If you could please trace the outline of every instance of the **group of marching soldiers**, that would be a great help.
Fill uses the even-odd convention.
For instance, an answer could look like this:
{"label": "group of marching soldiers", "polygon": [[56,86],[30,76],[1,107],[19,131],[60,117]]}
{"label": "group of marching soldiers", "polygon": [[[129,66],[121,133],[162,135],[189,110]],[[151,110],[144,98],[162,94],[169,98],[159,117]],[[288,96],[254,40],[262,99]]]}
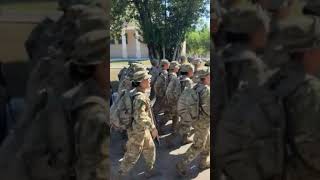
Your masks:
{"label": "group of marching soldiers", "polygon": [[[156,149],[154,139],[160,143],[159,135],[163,135],[168,128],[166,128],[168,121],[172,120],[170,131],[171,135],[166,140],[168,147],[173,147],[176,139],[180,139],[179,145],[191,143],[193,144],[184,155],[182,159],[177,165],[177,172],[183,176],[188,176],[188,170],[187,166],[200,154],[201,159],[199,169],[203,170],[210,167],[210,162],[209,158],[210,152],[210,87],[210,69],[207,67],[208,63],[199,58],[194,59],[183,56],[178,61],[156,60],[151,61],[152,67],[147,69],[145,65],[138,62],[129,63],[129,67],[122,69],[118,75],[119,79],[118,94],[124,91],[131,91],[133,99],[133,119],[132,126],[125,130],[128,137],[126,147],[126,151],[123,160],[120,165],[119,172],[119,177],[126,177],[139,158],[142,153],[148,168],[145,174],[148,178],[161,174],[153,168],[156,160]],[[188,109],[184,114],[178,113],[178,104],[183,101],[180,97],[185,92],[193,88],[199,101],[193,106],[189,106],[195,110]],[[194,118],[188,113],[191,111],[198,111],[198,117]],[[194,134],[193,140],[190,136]]]}
{"label": "group of marching soldiers", "polygon": [[252,1],[230,0],[213,0],[211,13],[213,14],[212,29],[213,54],[214,80],[215,93],[213,98],[216,109],[215,118],[215,136],[214,147],[217,179],[231,180],[313,180],[320,179],[320,159],[319,148],[320,126],[319,122],[320,88],[320,28],[319,24],[320,8],[319,1],[309,0],[302,1],[294,0],[258,0]]}

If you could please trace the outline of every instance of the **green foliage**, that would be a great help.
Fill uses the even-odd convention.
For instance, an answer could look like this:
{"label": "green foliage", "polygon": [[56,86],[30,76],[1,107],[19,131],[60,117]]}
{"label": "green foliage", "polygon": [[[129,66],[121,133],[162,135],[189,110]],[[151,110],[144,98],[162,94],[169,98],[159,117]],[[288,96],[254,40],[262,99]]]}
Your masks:
{"label": "green foliage", "polygon": [[194,56],[205,56],[210,53],[210,32],[209,27],[205,25],[200,30],[196,30],[192,31],[187,34],[187,54]]}
{"label": "green foliage", "polygon": [[112,0],[113,4],[111,13],[112,19],[111,32],[114,36],[121,32],[122,24],[125,22],[135,21],[140,29],[140,33],[143,37],[142,41],[147,44],[149,51],[149,55],[150,59],[155,59],[166,58],[170,60],[174,59],[179,56],[181,49],[181,44],[185,39],[187,32],[191,30],[198,21],[199,18],[209,13],[206,7],[210,0]]}

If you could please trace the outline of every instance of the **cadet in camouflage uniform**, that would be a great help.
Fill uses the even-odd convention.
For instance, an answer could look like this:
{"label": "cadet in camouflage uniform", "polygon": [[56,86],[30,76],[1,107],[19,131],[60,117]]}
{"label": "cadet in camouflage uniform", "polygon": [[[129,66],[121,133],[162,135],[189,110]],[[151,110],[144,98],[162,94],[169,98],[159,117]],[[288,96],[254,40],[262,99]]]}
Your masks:
{"label": "cadet in camouflage uniform", "polygon": [[135,89],[133,95],[133,117],[132,127],[127,130],[129,139],[126,146],[126,152],[122,161],[119,168],[119,174],[120,178],[125,177],[135,164],[138,160],[141,154],[142,153],[146,162],[147,168],[148,168],[145,174],[148,177],[155,175],[154,166],[156,155],[156,150],[155,145],[153,141],[154,138],[158,137],[158,133],[155,125],[151,107],[150,100],[146,93],[150,88],[151,75],[149,75],[147,71],[139,71],[134,74],[132,79],[133,83]]}
{"label": "cadet in camouflage uniform", "polygon": [[[107,22],[106,15],[102,9],[95,7],[90,7],[82,5],[76,5],[69,8],[67,13],[63,16],[63,23],[56,27],[63,32],[56,32],[53,34],[63,34],[62,37],[56,37],[53,43],[54,44],[49,47],[53,50],[49,53],[47,53],[37,59],[37,55],[35,56],[36,60],[35,66],[30,74],[27,86],[27,103],[32,102],[36,95],[39,90],[46,86],[49,86],[53,88],[60,94],[70,88],[74,86],[73,81],[69,78],[65,64],[67,64],[71,51],[74,47],[74,42],[78,36],[85,33],[95,29],[100,29],[105,28]],[[61,25],[64,28],[59,29]],[[78,20],[80,22],[75,24]],[[64,38],[67,36],[69,38]]]}
{"label": "cadet in camouflage uniform", "polygon": [[71,75],[75,80],[79,82],[79,85],[65,93],[64,96],[72,101],[72,117],[75,124],[74,129],[75,148],[76,160],[75,164],[76,178],[78,180],[90,180],[94,179],[101,180],[105,180],[109,179],[109,139],[110,135],[107,108],[109,107],[107,97],[108,95],[106,90],[108,87],[106,82],[108,81],[106,74],[107,66],[107,57],[105,45],[107,42],[106,30],[97,30],[88,33],[80,37],[76,42],[76,48],[73,52],[71,58]]}
{"label": "cadet in camouflage uniform", "polygon": [[[244,89],[249,86],[254,86],[263,83],[268,77],[266,76],[268,69],[266,65],[257,55],[258,52],[262,51],[265,47],[267,40],[267,34],[266,27],[263,20],[257,13],[254,9],[238,9],[231,12],[227,13],[224,19],[223,26],[224,31],[230,36],[230,46],[223,50],[221,58],[224,62],[226,87],[227,87],[227,93],[226,91],[227,97],[224,99],[230,99],[234,93],[239,90]],[[246,24],[246,27],[241,25]]]}
{"label": "cadet in camouflage uniform", "polygon": [[77,83],[76,87],[66,92],[62,95],[55,93],[53,88],[47,87],[41,91],[41,95],[37,96],[38,99],[37,104],[28,104],[31,106],[25,115],[22,120],[18,121],[16,128],[8,137],[0,149],[0,170],[3,179],[40,180],[40,179],[53,180],[67,180],[71,179],[80,180],[105,180],[109,179],[109,157],[108,159],[109,147],[109,116],[107,110],[108,106],[107,93],[107,83],[108,78],[106,75],[107,57],[105,44],[109,43],[105,29],[90,32],[80,37],[76,42],[77,48],[73,51],[69,65],[70,75]]}
{"label": "cadet in camouflage uniform", "polygon": [[199,58],[197,58],[193,60],[192,63],[194,66],[194,74],[192,79],[194,83],[197,83],[199,79],[198,76],[198,72],[202,67],[203,69],[203,61]]}
{"label": "cadet in camouflage uniform", "polygon": [[281,64],[286,61],[290,57],[285,53],[279,53],[279,51],[278,50],[282,41],[281,30],[286,26],[288,19],[290,16],[290,12],[293,7],[293,1],[291,0],[267,0],[268,3],[264,4],[263,2],[262,5],[259,1],[257,2],[261,4],[260,6],[266,10],[269,14],[268,23],[269,21],[269,27],[268,42],[263,55],[262,60],[271,68],[278,68],[279,64]]}
{"label": "cadet in camouflage uniform", "polygon": [[118,90],[118,94],[122,93],[121,92],[121,91],[126,90],[131,90],[132,88],[131,79],[134,73],[140,71],[146,70],[145,66],[143,64],[137,63],[131,63],[128,69],[126,70],[124,78],[119,82]]}
{"label": "cadet in camouflage uniform", "polygon": [[156,117],[157,121],[162,123],[162,121],[158,120],[158,115],[162,112],[163,112],[166,101],[165,100],[165,94],[168,83],[168,72],[167,70],[169,69],[170,63],[168,60],[164,59],[160,61],[161,72],[155,81],[154,85],[154,89],[156,98],[156,100],[153,106],[153,111]]}
{"label": "cadet in camouflage uniform", "polygon": [[179,174],[185,176],[187,173],[187,167],[200,153],[200,169],[205,169],[210,167],[210,162],[209,158],[210,154],[210,71],[204,69],[199,71],[199,75],[200,81],[196,86],[196,90],[199,94],[200,102],[199,107],[200,105],[199,119],[193,122],[193,126],[195,132],[193,144],[191,146],[183,156],[182,160],[178,162],[177,166],[177,170]]}
{"label": "cadet in camouflage uniform", "polygon": [[[179,78],[181,86],[181,93],[184,89],[188,88],[192,88],[194,85],[193,81],[191,79],[193,75],[194,71],[194,68],[192,64],[183,64],[185,65],[181,65],[180,69],[181,75],[181,77]],[[185,119],[181,117],[178,128],[177,133],[182,136],[182,144],[187,144],[192,142],[192,139],[190,138],[191,134],[191,130],[192,124],[191,126],[192,120],[190,119]]]}
{"label": "cadet in camouflage uniform", "polygon": [[[246,92],[250,93],[250,89],[258,87],[266,82],[269,78],[269,69],[258,56],[257,53],[264,49],[266,42],[267,33],[264,21],[254,9],[238,9],[227,13],[223,22],[223,29],[229,35],[230,46],[223,50],[222,57],[221,57],[226,72],[225,77],[226,92],[218,93],[227,96],[222,98],[226,100],[221,106],[219,110],[222,111],[221,116],[222,119],[218,119],[216,125],[215,153],[217,154],[216,159],[218,164],[217,171],[218,175],[223,172],[231,179],[258,179],[255,173],[255,165],[252,165],[253,158],[247,157],[247,153],[242,153],[247,149],[238,149],[238,147],[233,148],[239,144],[229,142],[230,139],[235,140],[238,135],[223,128],[229,125],[224,121],[228,116],[223,112],[238,101],[238,100],[236,95],[241,92]],[[240,127],[239,127],[240,134],[248,130]],[[223,141],[226,137],[228,141]],[[244,144],[245,142],[238,142]],[[236,122],[237,118],[233,121]],[[238,128],[236,125],[234,128]]]}
{"label": "cadet in camouflage uniform", "polygon": [[159,64],[158,60],[152,60],[151,63],[152,66],[150,70],[149,69],[149,74],[152,76],[151,81],[151,88],[150,99],[153,100],[155,96],[154,88],[154,84],[157,77],[159,76],[160,72]]}
{"label": "cadet in camouflage uniform", "polygon": [[179,118],[177,112],[177,104],[179,97],[179,96],[181,93],[181,89],[179,81],[177,74],[180,68],[180,64],[176,61],[172,61],[170,64],[169,71],[169,78],[168,76],[169,81],[168,86],[166,92],[167,107],[165,113],[165,119],[168,120],[172,120],[172,130],[175,131]]}
{"label": "cadet in camouflage uniform", "polygon": [[128,61],[129,68],[125,67],[122,68],[118,74],[118,76],[119,82],[123,80],[125,77],[126,76],[130,73],[130,70],[128,70],[131,66],[133,64],[142,64],[136,61]]}
{"label": "cadet in camouflage uniform", "polygon": [[[305,17],[305,21],[290,26],[284,29],[282,47],[290,56],[290,61],[283,66],[280,72],[285,74],[287,78],[282,80],[282,84],[287,85],[288,92],[284,99],[284,102],[287,115],[288,130],[287,137],[288,140],[287,149],[285,180],[315,180],[320,179],[319,170],[320,170],[319,159],[320,155],[319,150],[320,145],[319,140],[320,135],[319,130],[320,126],[318,121],[320,113],[319,109],[320,99],[320,82],[319,78],[320,70],[320,49],[319,20],[315,18],[309,18]],[[295,86],[291,86],[287,84],[295,84]],[[316,8],[316,4],[311,5]]]}

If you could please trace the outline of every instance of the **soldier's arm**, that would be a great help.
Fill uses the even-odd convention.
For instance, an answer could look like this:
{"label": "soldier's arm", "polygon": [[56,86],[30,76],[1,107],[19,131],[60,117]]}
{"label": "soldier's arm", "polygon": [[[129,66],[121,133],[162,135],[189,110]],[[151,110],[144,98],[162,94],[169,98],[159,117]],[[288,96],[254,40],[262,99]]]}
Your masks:
{"label": "soldier's arm", "polygon": [[210,118],[210,88],[204,88],[200,94],[200,105],[201,115],[205,117],[206,118]]}
{"label": "soldier's arm", "polygon": [[134,116],[134,123],[135,123],[137,128],[138,128],[142,131],[146,130],[147,129],[151,130],[155,128],[155,125],[150,116],[147,108],[147,102],[142,99],[136,99],[134,102],[133,106]]}
{"label": "soldier's arm", "polygon": [[175,89],[174,93],[175,97],[175,99],[177,102],[181,93],[181,87],[179,83],[179,79],[177,79],[179,78],[175,79],[174,84]]}
{"label": "soldier's arm", "polygon": [[109,151],[109,128],[107,125],[107,112],[97,105],[87,105],[78,111],[77,115],[78,123],[75,129],[75,132],[77,159],[76,167],[77,179],[82,180],[90,180],[94,179],[101,180],[105,180],[109,179],[109,165],[108,163],[109,159],[108,155]]}

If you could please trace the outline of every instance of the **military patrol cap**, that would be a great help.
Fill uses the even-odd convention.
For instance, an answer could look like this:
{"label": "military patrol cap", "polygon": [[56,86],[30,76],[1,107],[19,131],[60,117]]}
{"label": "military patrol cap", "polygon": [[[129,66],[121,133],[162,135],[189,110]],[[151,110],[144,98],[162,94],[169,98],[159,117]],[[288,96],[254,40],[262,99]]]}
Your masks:
{"label": "military patrol cap", "polygon": [[162,59],[160,62],[160,66],[162,66],[166,64],[170,65],[170,62],[166,59]]}
{"label": "military patrol cap", "polygon": [[180,66],[180,64],[176,61],[172,61],[170,64],[169,69],[172,70],[176,68],[179,68]]}
{"label": "military patrol cap", "polygon": [[264,22],[263,18],[259,16],[256,10],[252,9],[235,9],[235,10],[228,12],[224,18],[223,27],[223,31],[239,34],[249,34],[254,33],[257,29],[257,28],[262,26],[266,28],[265,24],[267,23],[265,22]]}
{"label": "military patrol cap", "polygon": [[210,68],[201,68],[203,69],[199,69],[197,72],[198,79],[199,78],[202,79],[200,78],[204,78],[209,75],[210,75]]}
{"label": "military patrol cap", "polygon": [[300,25],[295,25],[289,26],[283,29],[281,33],[282,33],[283,41],[282,47],[283,49],[288,51],[289,52],[301,52],[305,51],[309,49],[318,48],[320,48],[320,29],[318,20],[315,20],[310,26]]}
{"label": "military patrol cap", "polygon": [[74,47],[76,48],[72,51],[71,56],[71,62],[75,64],[82,65],[95,65],[107,60],[107,47],[106,49],[107,43],[107,34],[106,30],[95,30],[97,31],[92,31],[85,34],[79,37],[76,41]]}
{"label": "military patrol cap", "polygon": [[197,65],[201,64],[203,62],[202,59],[198,58],[194,59],[192,62],[192,64]]}
{"label": "military patrol cap", "polygon": [[137,63],[132,63],[130,66],[130,67],[133,71],[134,72],[146,70],[146,68],[143,64]]}
{"label": "military patrol cap", "polygon": [[106,13],[100,8],[96,7],[90,7],[83,5],[75,5],[71,7],[70,8],[68,12],[69,16],[73,16],[74,19],[78,22],[77,24],[77,28],[80,34],[84,34],[84,33],[98,29],[105,29],[108,21]]}
{"label": "military patrol cap", "polygon": [[182,64],[180,67],[180,71],[183,72],[189,72],[190,70],[194,71],[194,66],[192,64],[188,63],[186,64]]}
{"label": "military patrol cap", "polygon": [[142,80],[151,78],[152,76],[150,74],[149,75],[147,71],[138,71],[133,74],[132,81],[139,82],[143,81]]}

